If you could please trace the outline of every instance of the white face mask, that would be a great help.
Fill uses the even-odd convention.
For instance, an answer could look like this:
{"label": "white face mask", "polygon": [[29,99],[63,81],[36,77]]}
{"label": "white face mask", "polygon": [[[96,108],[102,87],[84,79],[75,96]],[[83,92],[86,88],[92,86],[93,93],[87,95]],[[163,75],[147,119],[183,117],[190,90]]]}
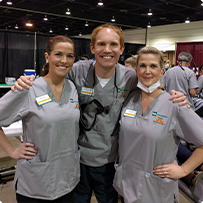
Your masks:
{"label": "white face mask", "polygon": [[159,87],[160,87],[160,80],[157,80],[159,81],[149,87],[144,86],[138,79],[138,82],[137,87],[138,87],[142,90],[147,93],[151,93]]}

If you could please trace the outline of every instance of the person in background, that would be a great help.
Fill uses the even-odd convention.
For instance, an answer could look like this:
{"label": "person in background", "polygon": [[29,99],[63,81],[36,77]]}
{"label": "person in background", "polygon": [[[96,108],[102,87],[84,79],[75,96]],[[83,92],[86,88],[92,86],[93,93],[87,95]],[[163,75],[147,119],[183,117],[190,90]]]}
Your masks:
{"label": "person in background", "polygon": [[14,185],[16,192],[16,198],[18,203],[42,203],[46,202],[67,203],[72,203],[72,192],[79,181],[80,171],[78,146],[77,142],[79,134],[79,118],[78,93],[73,83],[65,77],[71,69],[75,60],[74,53],[74,44],[70,38],[63,36],[56,36],[49,39],[46,49],[45,57],[47,62],[42,71],[41,76],[32,83],[32,87],[27,90],[19,91],[17,90],[9,92],[0,99],[0,126],[7,126],[16,121],[22,120],[23,128],[24,143],[19,148],[15,148],[8,140],[2,129],[0,131],[0,145],[10,157],[18,160],[15,174]]}
{"label": "person in background", "polygon": [[[75,84],[79,94],[80,109],[83,109],[81,116],[84,121],[81,127],[80,136],[78,142],[81,153],[81,175],[79,183],[74,191],[74,203],[90,203],[92,194],[93,191],[99,203],[118,203],[118,194],[113,186],[113,180],[115,172],[114,163],[118,154],[118,138],[117,134],[118,130],[118,123],[120,116],[120,112],[122,105],[130,91],[136,87],[137,79],[135,71],[118,63],[119,58],[124,49],[124,34],[120,28],[111,24],[104,24],[95,28],[92,33],[90,48],[95,57],[95,60],[87,60],[79,61],[73,65],[71,72],[69,72],[68,76]],[[33,81],[33,77],[26,77],[21,76],[15,84],[15,87],[22,91],[22,86],[27,89],[32,83],[28,80],[31,78]],[[185,96],[181,93],[175,92],[172,98],[176,101],[185,101]]]}
{"label": "person in background", "polygon": [[88,54],[83,54],[80,56],[80,60],[89,60],[90,58]]}
{"label": "person in background", "polygon": [[134,56],[127,58],[125,61],[125,66],[129,67],[133,69],[135,69],[136,63],[136,61],[137,57],[135,56]]}
{"label": "person in background", "polygon": [[182,92],[186,97],[188,101],[188,103],[194,110],[194,106],[192,98],[197,92],[198,85],[196,76],[192,70],[188,68],[192,59],[192,55],[188,52],[181,52],[178,56],[178,65],[170,69],[163,75],[162,80],[163,85],[166,91],[169,92],[172,90],[174,90]]}
{"label": "person in background", "polygon": [[171,61],[167,60],[164,66],[165,72],[170,68],[170,62]]}
{"label": "person in background", "polygon": [[198,88],[199,92],[199,96],[202,100],[203,98],[203,65],[201,65],[199,69],[200,71],[200,75],[198,79],[198,83],[199,89]]}
{"label": "person in background", "polygon": [[195,112],[203,119],[203,65],[201,65],[200,68],[200,77],[199,77],[197,82],[199,87],[197,93],[198,94],[194,96],[196,97],[191,98],[193,99],[194,106],[195,108]]}
{"label": "person in background", "polygon": [[[198,90],[197,91],[198,85],[196,76],[192,70],[188,68],[192,59],[192,55],[188,52],[181,52],[178,56],[178,64],[180,65],[173,67],[174,68],[168,70],[164,75],[162,79],[163,84],[166,90],[166,91],[170,92],[171,89],[174,89],[178,91],[183,92],[185,96],[186,96],[191,107],[197,114],[197,110],[195,106],[194,97],[197,94]],[[198,168],[196,170],[190,173],[185,177],[181,178],[190,188],[194,188],[195,185],[201,180],[202,176],[201,172]],[[180,143],[179,148],[177,154],[177,158],[179,162],[180,166],[183,162],[182,160],[187,160],[193,152],[189,153],[190,150],[185,146],[181,144]],[[189,143],[186,144],[189,145]]]}
{"label": "person in background", "polygon": [[[203,139],[202,135],[203,129],[203,121],[190,109],[185,106],[180,106],[176,103],[171,102],[169,99],[170,95],[161,89],[160,80],[164,72],[164,64],[162,52],[153,47],[148,46],[141,49],[138,54],[136,69],[138,79],[137,90],[132,91],[128,96],[124,103],[121,114],[119,137],[119,160],[114,180],[114,187],[124,198],[125,203],[165,202],[179,202],[178,191],[178,179],[185,176],[203,162]],[[196,144],[197,148],[186,162],[179,166],[175,160],[180,138]],[[193,125],[189,122],[193,119]]]}

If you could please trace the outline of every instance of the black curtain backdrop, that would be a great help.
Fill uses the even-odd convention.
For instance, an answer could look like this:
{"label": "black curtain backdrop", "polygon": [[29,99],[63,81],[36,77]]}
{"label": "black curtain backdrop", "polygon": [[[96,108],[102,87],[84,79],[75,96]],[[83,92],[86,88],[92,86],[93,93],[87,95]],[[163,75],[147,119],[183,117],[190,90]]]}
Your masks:
{"label": "black curtain backdrop", "polygon": [[132,56],[137,54],[140,49],[146,45],[144,44],[137,44],[129,43],[125,43],[125,48],[123,53],[120,57],[119,62],[120,63],[124,65],[126,59]]}
{"label": "black curtain backdrop", "polygon": [[[24,69],[32,69],[36,68],[36,75],[39,75],[44,64],[45,64],[45,60],[44,55],[46,47],[47,40],[55,35],[36,34],[36,60],[35,57],[35,33],[14,32],[6,31],[0,31],[0,58],[1,56],[0,65],[0,83],[5,83],[5,77],[12,77],[19,78],[24,73]],[[76,60],[77,62],[82,54],[87,54],[90,58],[94,58],[90,50],[90,39],[71,38],[75,45],[75,50]],[[123,54],[120,58],[119,63],[124,64],[125,59],[132,55],[138,54],[136,52],[142,47],[146,45],[142,44],[137,44],[125,43],[125,49]],[[36,61],[36,67],[35,64],[35,59]]]}
{"label": "black curtain backdrop", "polygon": [[13,77],[17,78],[24,73],[24,69],[33,69],[34,67],[34,34],[13,33],[9,32],[0,32],[0,43],[1,41],[0,50],[0,54],[1,58],[0,63],[0,82],[4,84],[5,78],[6,77]]}
{"label": "black curtain backdrop", "polygon": [[4,54],[7,54],[7,49],[5,49],[6,44],[7,40],[5,38],[6,35],[3,35],[5,34],[0,32],[0,83],[4,83],[5,71],[7,69],[3,68],[5,67],[5,63],[7,62],[7,56]]}
{"label": "black curtain backdrop", "polygon": [[50,37],[51,36],[45,35],[37,35],[36,38],[36,44],[37,48],[36,55],[36,75],[39,75],[42,69],[42,68],[46,61],[45,60],[44,54],[46,50],[46,46],[47,42]]}
{"label": "black curtain backdrop", "polygon": [[76,60],[74,61],[78,61],[80,57],[82,54],[86,54],[88,55],[90,59],[94,58],[94,55],[91,53],[90,48],[90,41],[91,43],[90,39],[73,38],[72,38],[73,41],[75,45],[75,50],[76,56],[75,54]]}

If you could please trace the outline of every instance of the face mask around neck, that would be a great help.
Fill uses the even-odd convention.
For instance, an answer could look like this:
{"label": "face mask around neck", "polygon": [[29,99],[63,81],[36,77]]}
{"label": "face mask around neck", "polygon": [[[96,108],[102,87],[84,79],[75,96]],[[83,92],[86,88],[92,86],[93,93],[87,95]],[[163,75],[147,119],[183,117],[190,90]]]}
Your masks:
{"label": "face mask around neck", "polygon": [[159,81],[149,87],[144,86],[138,79],[138,82],[137,87],[138,87],[142,90],[147,93],[151,93],[159,87],[160,87],[160,80],[157,80]]}

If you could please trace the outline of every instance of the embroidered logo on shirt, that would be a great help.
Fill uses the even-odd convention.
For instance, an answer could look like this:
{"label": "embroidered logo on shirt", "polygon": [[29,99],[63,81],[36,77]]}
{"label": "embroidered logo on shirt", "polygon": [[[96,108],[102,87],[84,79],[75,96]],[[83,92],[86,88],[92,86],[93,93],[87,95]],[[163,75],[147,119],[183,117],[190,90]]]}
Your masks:
{"label": "embroidered logo on shirt", "polygon": [[152,116],[156,116],[157,114],[157,112],[153,111]]}
{"label": "embroidered logo on shirt", "polygon": [[118,88],[118,92],[117,90],[119,97],[125,97],[126,96],[125,92],[129,90],[123,89],[125,90],[120,90],[122,89]]}
{"label": "embroidered logo on shirt", "polygon": [[164,124],[163,120],[159,118],[155,120],[157,121],[155,122],[161,123],[159,124]]}
{"label": "embroidered logo on shirt", "polygon": [[74,101],[71,97],[70,99],[71,103],[75,103],[75,109],[79,109],[79,106],[78,101]]}
{"label": "embroidered logo on shirt", "polygon": [[125,97],[125,93],[123,93],[119,96],[121,97]]}
{"label": "embroidered logo on shirt", "polygon": [[152,121],[155,123],[159,123],[157,124],[165,125],[166,122],[168,117],[164,115],[158,114],[157,112],[153,111],[152,116],[156,117],[155,120]]}

